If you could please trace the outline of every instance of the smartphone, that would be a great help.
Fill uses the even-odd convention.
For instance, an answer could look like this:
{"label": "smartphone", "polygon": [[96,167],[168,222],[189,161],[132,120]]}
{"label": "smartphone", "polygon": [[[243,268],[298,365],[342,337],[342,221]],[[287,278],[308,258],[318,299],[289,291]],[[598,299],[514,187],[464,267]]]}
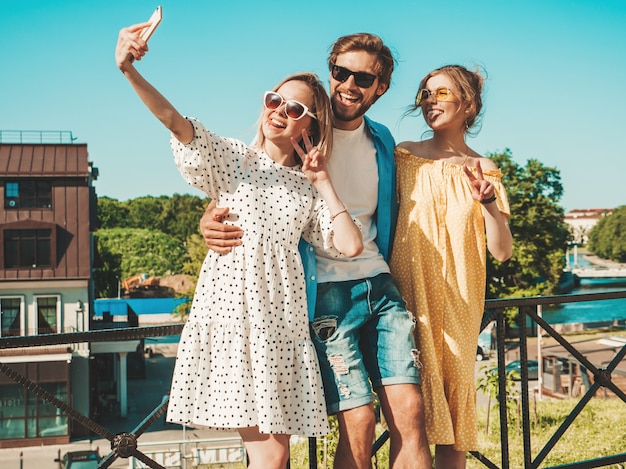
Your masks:
{"label": "smartphone", "polygon": [[141,34],[141,38],[147,42],[150,38],[160,23],[162,19],[162,10],[161,6],[157,6],[155,10],[148,21],[151,23],[148,27],[143,30]]}
{"label": "smartphone", "polygon": [[[154,32],[160,23],[162,19],[162,10],[161,6],[157,6],[155,10],[148,21],[150,25],[142,30],[140,37],[147,42]],[[134,58],[131,53],[128,56],[128,60],[132,63],[134,62]]]}

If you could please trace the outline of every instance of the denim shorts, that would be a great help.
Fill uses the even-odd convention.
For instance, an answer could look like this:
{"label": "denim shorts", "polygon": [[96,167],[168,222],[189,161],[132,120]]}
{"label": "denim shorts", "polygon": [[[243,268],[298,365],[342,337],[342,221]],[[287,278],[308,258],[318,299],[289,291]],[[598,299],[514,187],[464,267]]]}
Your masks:
{"label": "denim shorts", "polygon": [[381,274],[371,278],[351,281],[320,283],[318,287],[315,317],[311,325],[311,336],[317,350],[324,387],[328,413],[332,414],[368,404],[374,400],[373,390],[381,386],[397,384],[421,384],[417,366],[419,362],[413,334],[415,321],[406,309],[406,305],[389,274]]}

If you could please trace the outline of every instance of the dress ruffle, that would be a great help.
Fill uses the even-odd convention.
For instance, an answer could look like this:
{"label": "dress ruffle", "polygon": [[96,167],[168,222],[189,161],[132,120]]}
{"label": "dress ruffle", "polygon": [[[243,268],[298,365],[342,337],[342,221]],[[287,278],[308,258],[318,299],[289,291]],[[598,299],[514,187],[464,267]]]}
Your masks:
{"label": "dress ruffle", "polygon": [[[323,398],[317,387],[309,384],[317,382],[318,371],[315,350],[310,342],[291,339],[285,336],[271,335],[264,331],[241,324],[210,322],[206,324],[188,321],[181,336],[178,355],[187,359],[177,361],[171,391],[177,396],[168,409],[168,420],[191,426],[230,430],[242,427],[258,426],[261,433],[290,433],[317,436],[327,433],[324,428],[327,417],[324,406],[317,405]],[[302,415],[306,416],[308,421],[304,421],[301,428],[293,429],[293,425]],[[221,349],[220,354],[210,352]]]}

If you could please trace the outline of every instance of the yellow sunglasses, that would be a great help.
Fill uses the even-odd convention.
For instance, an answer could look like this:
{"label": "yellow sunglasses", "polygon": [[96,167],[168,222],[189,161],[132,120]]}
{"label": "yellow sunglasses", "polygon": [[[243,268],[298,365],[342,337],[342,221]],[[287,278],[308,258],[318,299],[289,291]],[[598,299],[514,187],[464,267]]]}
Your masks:
{"label": "yellow sunglasses", "polygon": [[451,100],[455,96],[452,91],[448,88],[442,86],[433,91],[426,89],[420,89],[417,94],[415,100],[416,106],[421,106],[422,103],[427,100],[432,96],[434,96],[437,102],[442,102]]}

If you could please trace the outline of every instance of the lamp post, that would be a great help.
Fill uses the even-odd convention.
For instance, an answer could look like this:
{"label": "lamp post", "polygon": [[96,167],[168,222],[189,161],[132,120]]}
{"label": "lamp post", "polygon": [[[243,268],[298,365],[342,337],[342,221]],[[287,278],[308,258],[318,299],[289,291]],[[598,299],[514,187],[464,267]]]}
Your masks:
{"label": "lamp post", "polygon": [[182,455],[182,469],[186,469],[187,467],[186,452],[186,425],[183,424],[182,428],[183,432],[183,436]]}
{"label": "lamp post", "polygon": [[78,304],[76,310],[76,329],[79,333],[80,332],[84,331],[84,314],[85,310],[84,308],[84,304],[82,300],[78,300]]}
{"label": "lamp post", "polygon": [[[542,341],[541,328],[539,324],[537,324],[537,351],[538,373],[538,399],[541,400],[542,398],[543,376],[542,375]],[[537,307],[537,314],[539,318],[542,318],[542,306],[540,303]]]}

